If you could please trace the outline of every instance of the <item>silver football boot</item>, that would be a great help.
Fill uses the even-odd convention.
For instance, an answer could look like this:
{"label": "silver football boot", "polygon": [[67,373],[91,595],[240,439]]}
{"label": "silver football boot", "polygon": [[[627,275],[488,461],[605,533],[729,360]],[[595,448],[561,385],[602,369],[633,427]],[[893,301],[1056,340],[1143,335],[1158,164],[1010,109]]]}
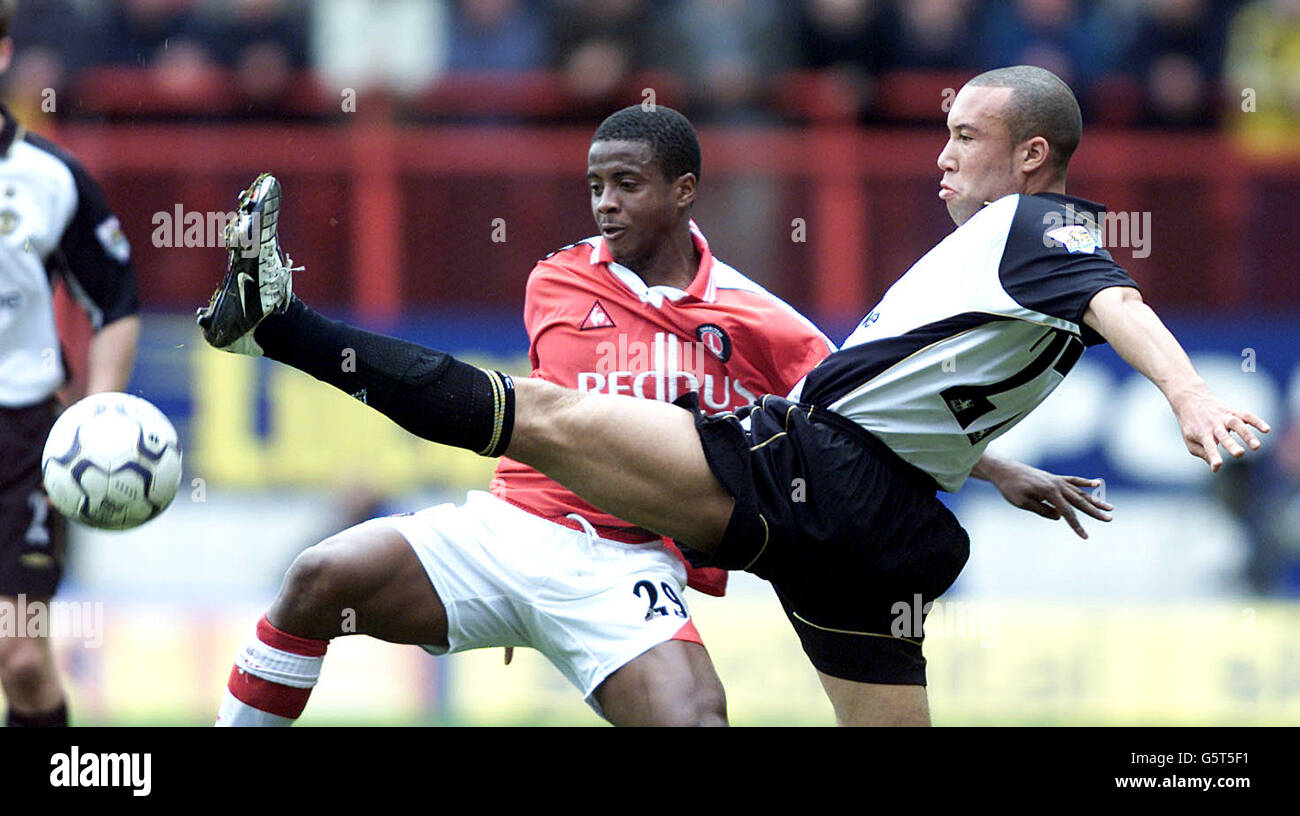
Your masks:
{"label": "silver football boot", "polygon": [[264,353],[252,333],[268,314],[285,311],[292,299],[292,261],[279,245],[277,229],[281,190],[278,180],[269,173],[262,173],[239,197],[236,217],[227,224],[224,237],[229,254],[228,266],[224,277],[207,306],[198,310],[197,321],[207,342],[215,348],[232,353],[260,356]]}

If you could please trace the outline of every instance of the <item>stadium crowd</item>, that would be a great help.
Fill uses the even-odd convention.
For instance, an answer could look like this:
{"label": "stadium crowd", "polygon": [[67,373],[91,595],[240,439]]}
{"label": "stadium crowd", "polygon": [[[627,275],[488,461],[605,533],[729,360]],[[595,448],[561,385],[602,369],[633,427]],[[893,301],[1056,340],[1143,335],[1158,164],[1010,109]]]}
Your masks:
{"label": "stadium crowd", "polygon": [[[453,116],[467,112],[425,92],[470,76],[479,114],[588,119],[627,99],[652,76],[655,88],[677,88],[672,100],[700,121],[754,122],[834,117],[872,123],[935,117],[929,94],[949,77],[1007,64],[1030,63],[1053,69],[1077,90],[1090,121],[1133,126],[1213,128],[1246,87],[1276,95],[1283,124],[1300,116],[1300,0],[402,0],[22,0],[13,34],[21,49],[9,79],[9,99],[37,102],[47,89],[71,92],[78,102],[62,112],[74,116],[149,114],[131,101],[142,91],[127,69],[145,73],[151,104],[173,100],[164,112],[236,116],[337,111],[338,87],[384,91],[403,112]],[[555,93],[555,105],[519,104],[520,88]],[[503,75],[547,76],[553,84],[516,86],[513,96]],[[911,93],[925,93],[924,108],[897,100]],[[304,103],[304,85],[317,84],[315,103]]]}

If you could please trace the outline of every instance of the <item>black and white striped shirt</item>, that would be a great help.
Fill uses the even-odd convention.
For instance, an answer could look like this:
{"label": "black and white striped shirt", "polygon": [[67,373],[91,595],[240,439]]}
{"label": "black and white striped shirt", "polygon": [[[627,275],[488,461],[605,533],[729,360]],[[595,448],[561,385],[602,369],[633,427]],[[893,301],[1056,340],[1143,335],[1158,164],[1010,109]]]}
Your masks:
{"label": "black and white striped shirt", "polygon": [[0,351],[0,407],[20,407],[40,403],[60,388],[67,377],[55,324],[53,292],[56,277],[63,278],[77,302],[88,312],[94,330],[138,310],[138,294],[130,263],[130,247],[100,188],[75,159],[46,139],[26,132],[0,105]]}
{"label": "black and white striped shirt", "polygon": [[866,428],[906,461],[930,475],[943,490],[958,490],[990,441],[1009,429],[1054,390],[1088,346],[1104,340],[1081,322],[1090,301],[1102,288],[1137,285],[1099,243],[1095,218],[1105,207],[1085,200],[1057,194],[1009,195],[984,207],[912,266],[841,346],[797,384],[790,398],[833,410]]}

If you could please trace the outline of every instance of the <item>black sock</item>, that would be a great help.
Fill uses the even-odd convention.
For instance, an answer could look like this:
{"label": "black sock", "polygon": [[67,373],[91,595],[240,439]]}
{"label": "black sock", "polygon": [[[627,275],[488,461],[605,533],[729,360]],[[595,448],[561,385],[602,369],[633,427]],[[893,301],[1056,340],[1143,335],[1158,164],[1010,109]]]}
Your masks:
{"label": "black sock", "polygon": [[269,315],[258,327],[254,335],[267,357],[298,369],[336,387],[383,413],[409,432],[428,440],[467,449],[489,457],[502,456],[510,441],[514,416],[514,389],[510,376],[468,365],[443,352],[355,328],[317,315],[295,298],[285,313]]}
{"label": "black sock", "polygon": [[57,708],[49,711],[26,714],[16,712],[12,706],[8,707],[6,719],[6,727],[66,727],[68,723],[68,713],[66,703],[61,703]]}

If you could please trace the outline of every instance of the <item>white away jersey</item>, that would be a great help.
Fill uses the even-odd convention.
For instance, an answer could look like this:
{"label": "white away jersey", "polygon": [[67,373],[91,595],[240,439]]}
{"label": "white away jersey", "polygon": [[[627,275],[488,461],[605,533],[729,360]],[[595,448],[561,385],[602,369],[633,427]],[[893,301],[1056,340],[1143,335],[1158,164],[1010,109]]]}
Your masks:
{"label": "white away jersey", "polygon": [[989,442],[1010,428],[1054,390],[1088,345],[1105,341],[1081,322],[1092,296],[1105,287],[1137,285],[1101,246],[1096,234],[1096,217],[1105,207],[1063,194],[1009,195],[983,208],[918,261],[891,289],[838,350],[813,369],[790,395],[792,399],[833,410],[869,430],[906,461],[930,475],[943,490],[959,489]]}
{"label": "white away jersey", "polygon": [[138,296],[129,261],[129,246],[99,187],[74,159],[47,140],[25,132],[0,105],[0,395],[0,407],[20,407],[42,402],[63,385],[66,375],[56,328],[52,296],[55,276],[62,275],[75,298],[89,314],[95,330],[138,309]]}

